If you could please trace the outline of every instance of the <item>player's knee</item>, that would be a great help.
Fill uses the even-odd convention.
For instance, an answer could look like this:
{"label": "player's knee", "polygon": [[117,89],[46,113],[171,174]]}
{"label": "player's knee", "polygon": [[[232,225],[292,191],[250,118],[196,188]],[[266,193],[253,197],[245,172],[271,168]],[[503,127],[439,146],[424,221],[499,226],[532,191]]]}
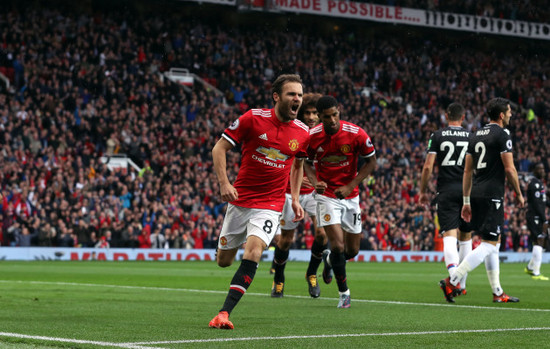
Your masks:
{"label": "player's knee", "polygon": [[472,233],[470,232],[463,232],[459,230],[458,239],[460,241],[467,241],[471,240]]}
{"label": "player's knee", "polygon": [[282,250],[289,250],[292,245],[293,241],[294,240],[287,241],[289,240],[279,241],[278,247]]}
{"label": "player's knee", "polygon": [[315,234],[314,240],[318,243],[318,244],[323,245],[327,244],[328,239],[323,229],[318,229]]}
{"label": "player's knee", "polygon": [[256,244],[253,246],[246,246],[245,249],[242,259],[246,259],[254,262],[259,263],[260,261],[266,245]]}
{"label": "player's knee", "polygon": [[347,248],[344,254],[345,255],[345,259],[348,260],[353,258],[358,255],[359,249],[357,248],[358,249],[353,248]]}
{"label": "player's knee", "polygon": [[232,265],[232,260],[223,259],[218,256],[217,261],[218,266],[223,268],[228,267]]}
{"label": "player's knee", "polygon": [[218,261],[218,266],[224,268],[228,267],[232,265],[232,263],[227,262],[223,261],[222,263],[222,261]]}
{"label": "player's knee", "polygon": [[224,268],[227,267],[231,266],[234,260],[235,256],[234,254],[224,250],[217,250],[216,253],[216,261],[218,265],[219,266]]}
{"label": "player's knee", "polygon": [[283,250],[289,250],[294,241],[294,234],[293,232],[291,233],[281,234],[281,235],[278,242],[278,247]]}
{"label": "player's knee", "polygon": [[345,250],[343,244],[342,245],[336,244],[332,244],[331,242],[331,253],[342,254],[344,254]]}

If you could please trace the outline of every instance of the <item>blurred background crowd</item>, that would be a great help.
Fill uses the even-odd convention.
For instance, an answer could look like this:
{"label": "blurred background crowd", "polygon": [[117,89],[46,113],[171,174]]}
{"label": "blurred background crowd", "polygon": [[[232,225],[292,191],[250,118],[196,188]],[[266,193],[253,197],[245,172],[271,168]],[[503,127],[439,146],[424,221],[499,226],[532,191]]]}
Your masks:
{"label": "blurred background crowd", "polygon": [[[363,233],[362,250],[434,250],[437,246],[438,224],[434,209],[418,206],[418,186],[430,133],[445,125],[444,110],[450,102],[460,102],[468,109],[464,127],[474,131],[487,121],[484,107],[488,100],[499,95],[510,99],[515,107],[511,123],[516,163],[524,190],[530,178],[530,165],[542,161],[548,174],[550,67],[547,42],[348,21],[320,17],[240,12],[229,8],[174,1],[140,1],[113,3],[95,0],[75,6],[58,1],[48,6],[37,1],[12,2],[0,14],[0,71],[10,79],[11,87],[0,92],[0,245],[5,246],[124,247],[141,248],[216,248],[226,203],[221,202],[210,151],[224,129],[249,108],[272,108],[271,83],[279,73],[300,73],[305,91],[333,95],[342,105],[342,118],[364,127],[376,146],[378,169],[361,186]],[[535,21],[548,21],[548,6],[534,12],[532,2],[460,1],[395,1],[377,3],[464,13],[483,13],[490,16]],[[531,248],[525,223],[525,209],[515,208],[512,191],[507,191],[502,250],[527,252]],[[188,89],[165,78],[162,73],[174,67],[186,68],[222,92],[222,97],[197,82]],[[110,170],[99,158],[126,154],[140,169]],[[309,248],[312,242],[310,219],[303,221],[293,248]],[[239,171],[239,151],[228,156],[228,174],[233,180]],[[434,179],[429,187],[434,193]]]}

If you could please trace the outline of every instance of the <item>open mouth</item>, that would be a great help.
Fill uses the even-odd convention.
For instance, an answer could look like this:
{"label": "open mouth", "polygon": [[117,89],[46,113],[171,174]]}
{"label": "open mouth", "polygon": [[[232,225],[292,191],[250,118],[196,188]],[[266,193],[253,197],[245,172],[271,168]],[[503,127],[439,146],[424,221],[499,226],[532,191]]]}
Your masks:
{"label": "open mouth", "polygon": [[299,108],[299,105],[294,105],[291,107],[291,111],[294,113],[298,113],[297,112]]}

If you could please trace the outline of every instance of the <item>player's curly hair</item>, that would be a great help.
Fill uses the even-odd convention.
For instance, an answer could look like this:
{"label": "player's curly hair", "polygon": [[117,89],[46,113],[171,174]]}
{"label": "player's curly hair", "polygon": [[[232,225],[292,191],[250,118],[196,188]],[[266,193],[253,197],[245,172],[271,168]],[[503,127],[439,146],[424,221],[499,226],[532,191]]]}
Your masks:
{"label": "player's curly hair", "polygon": [[304,120],[304,113],[306,109],[311,107],[316,108],[316,105],[318,101],[322,96],[321,94],[317,93],[305,93],[303,97],[303,101],[298,113],[297,119],[303,122]]}

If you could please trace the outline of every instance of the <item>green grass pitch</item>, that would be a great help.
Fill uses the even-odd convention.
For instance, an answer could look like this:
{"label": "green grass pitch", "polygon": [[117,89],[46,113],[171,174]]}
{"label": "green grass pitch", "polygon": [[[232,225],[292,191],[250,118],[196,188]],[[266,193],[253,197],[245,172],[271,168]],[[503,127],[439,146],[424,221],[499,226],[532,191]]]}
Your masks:
{"label": "green grass pitch", "polygon": [[[272,276],[268,273],[269,263],[261,263],[253,283],[230,317],[235,326],[234,331],[210,329],[207,324],[218,312],[225,298],[230,281],[239,263],[225,269],[220,268],[213,262],[72,262],[50,261],[20,262],[2,261],[0,265],[0,348],[312,348],[319,347],[348,348],[550,348],[550,282],[533,280],[523,272],[524,265],[509,263],[501,264],[501,283],[506,293],[521,298],[518,304],[494,304],[484,267],[480,266],[468,276],[468,295],[457,298],[455,304],[447,304],[437,282],[447,274],[443,263],[347,263],[348,279],[352,301],[350,309],[337,309],[337,288],[334,280],[330,285],[321,284],[321,298],[313,299],[308,296],[305,278],[306,262],[289,262],[286,268],[285,297],[281,299],[270,299]],[[542,265],[543,273],[550,266]]]}

